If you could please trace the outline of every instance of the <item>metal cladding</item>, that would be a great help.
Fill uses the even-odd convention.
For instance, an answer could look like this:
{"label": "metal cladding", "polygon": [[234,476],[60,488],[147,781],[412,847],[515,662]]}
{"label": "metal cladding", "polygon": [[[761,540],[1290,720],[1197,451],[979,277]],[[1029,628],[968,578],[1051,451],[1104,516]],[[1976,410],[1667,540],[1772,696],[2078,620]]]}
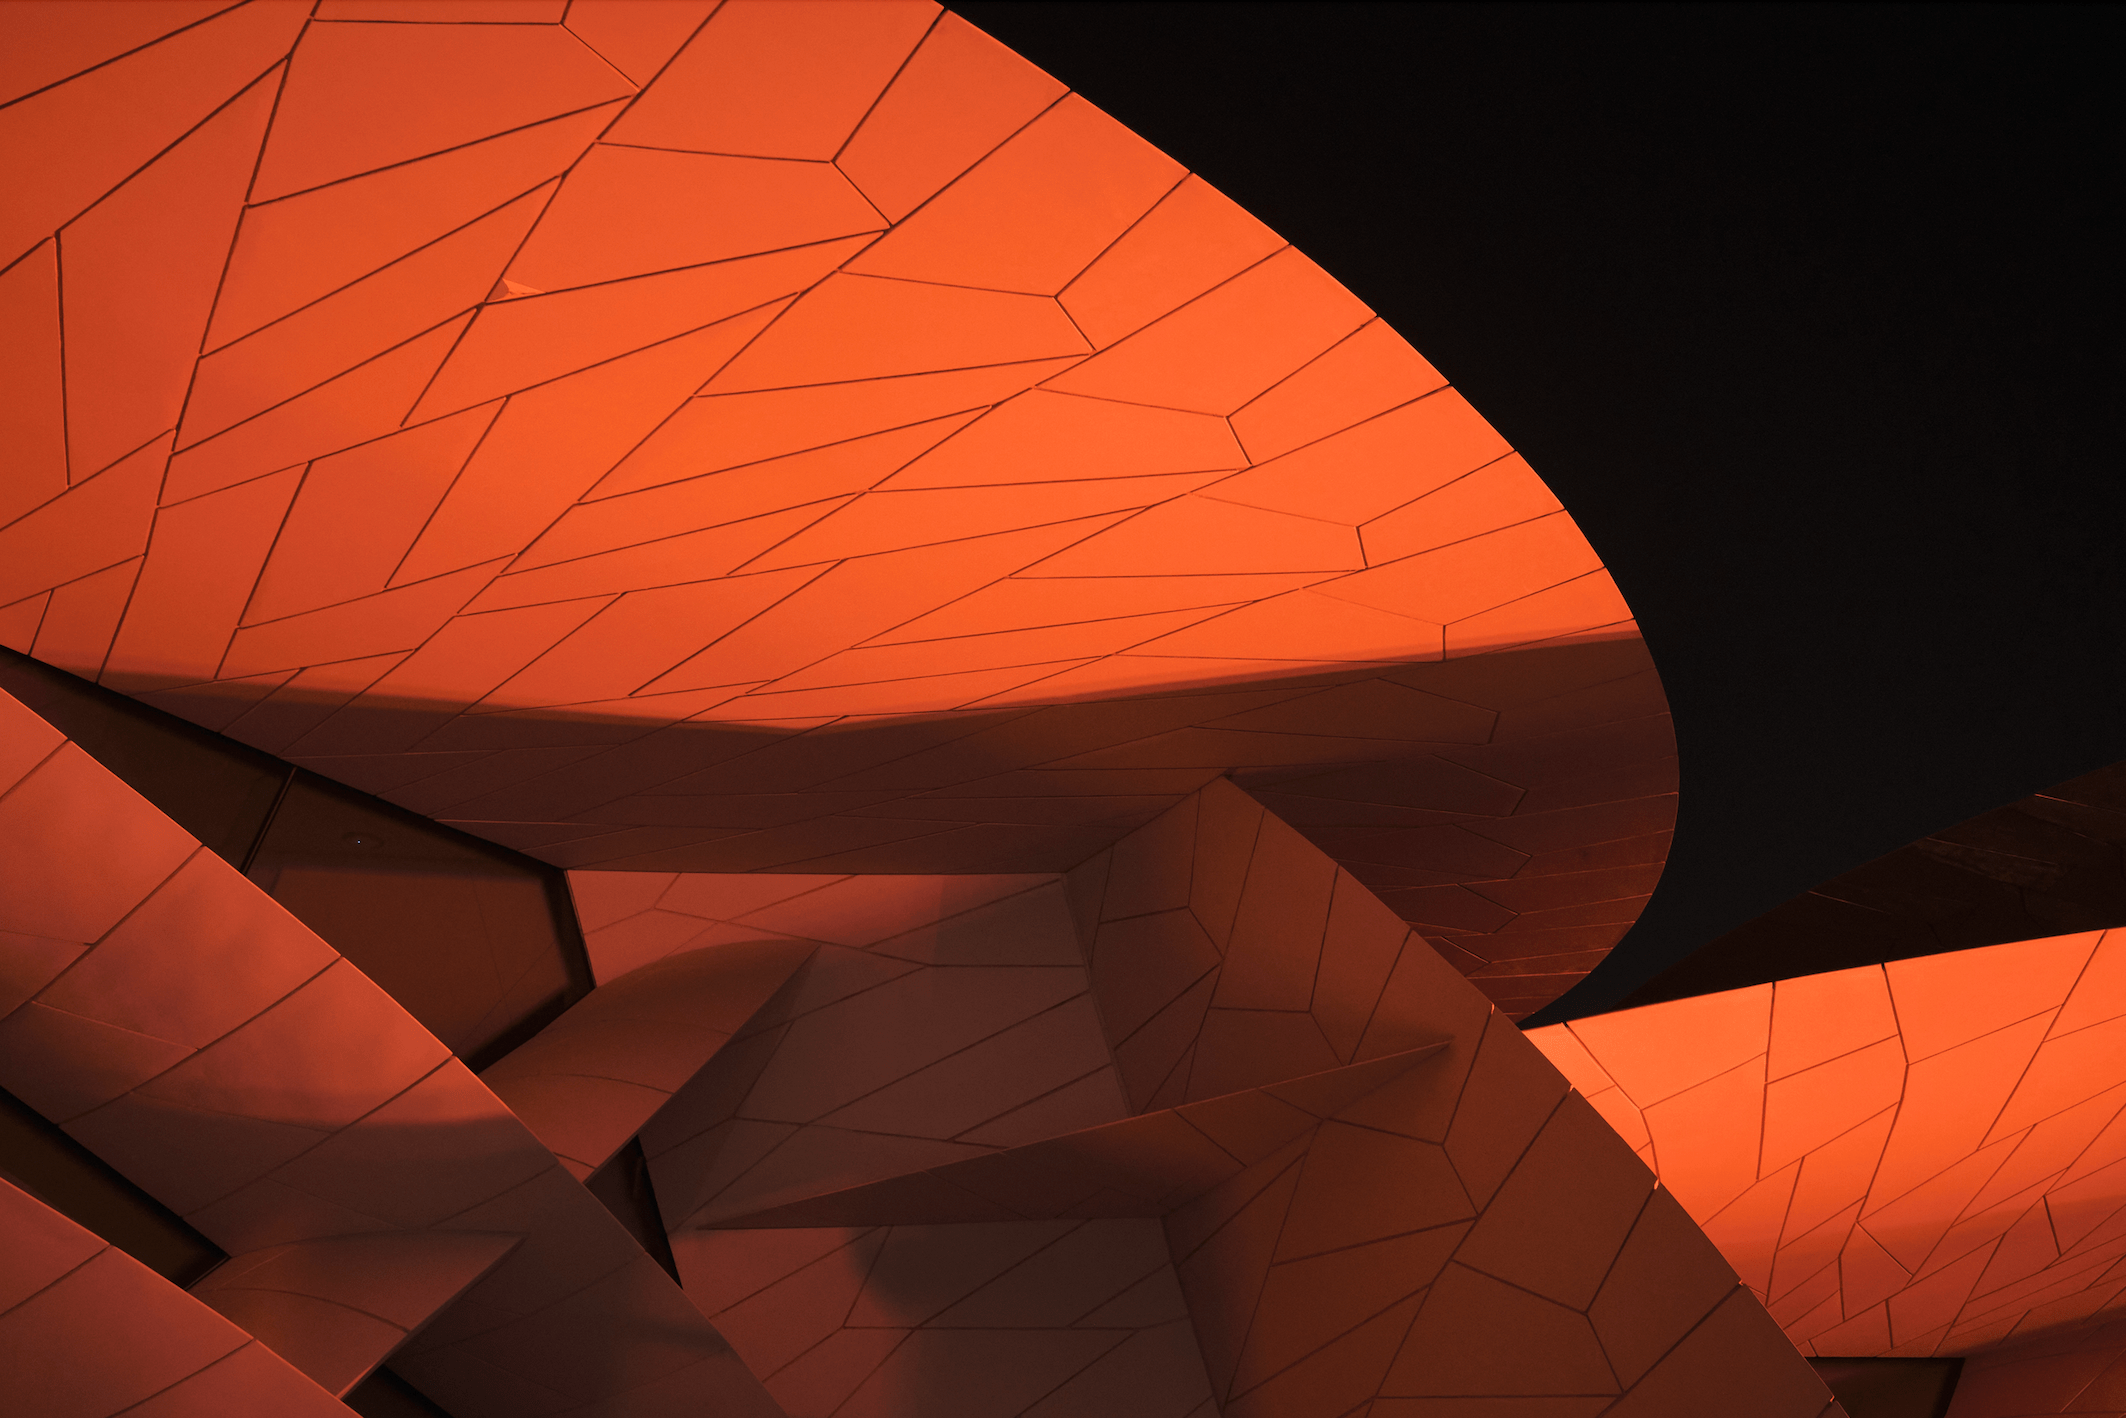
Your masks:
{"label": "metal cladding", "polygon": [[0,113],[11,205],[0,239],[10,472],[0,488],[0,642],[386,799],[564,867],[739,872],[985,873],[1068,870],[1217,778],[1230,775],[1359,876],[1516,1018],[1562,994],[1617,942],[1658,878],[1674,813],[1674,744],[1657,675],[1601,561],[1532,470],[1426,361],[1327,274],[1215,190],[1049,77],[928,0],[512,3],[8,5],[13,91]]}
{"label": "metal cladding", "polygon": [[1675,817],[1675,744],[1657,671],[1602,561],[1536,473],[1424,358],[1306,255],[1084,99],[930,0],[170,0],[157,4],[0,5],[0,644],[242,754],[244,807],[194,831],[75,737],[0,693],[0,1086],[215,1268],[172,1282],[23,1178],[0,1189],[0,1392],[51,1418],[329,1413],[389,1400],[465,1418],[1092,1418],[1819,1418],[1844,1412],[1803,1356],[1974,1356],[1956,1418],[2099,1411],[2126,1285],[2126,974],[2099,933],[2029,941],[1755,985],[1525,1033],[1516,1026],[1599,965],[1653,892]]}

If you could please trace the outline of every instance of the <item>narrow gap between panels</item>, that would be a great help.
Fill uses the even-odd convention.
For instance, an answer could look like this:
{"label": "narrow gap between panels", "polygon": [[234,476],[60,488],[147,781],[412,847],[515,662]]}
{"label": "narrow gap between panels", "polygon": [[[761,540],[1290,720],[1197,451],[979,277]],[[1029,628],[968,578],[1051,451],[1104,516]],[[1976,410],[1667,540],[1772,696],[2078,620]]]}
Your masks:
{"label": "narrow gap between panels", "polygon": [[490,1065],[589,993],[594,981],[561,870],[448,827],[8,649],[0,649],[0,689],[13,695],[276,900],[383,988],[476,1072]]}

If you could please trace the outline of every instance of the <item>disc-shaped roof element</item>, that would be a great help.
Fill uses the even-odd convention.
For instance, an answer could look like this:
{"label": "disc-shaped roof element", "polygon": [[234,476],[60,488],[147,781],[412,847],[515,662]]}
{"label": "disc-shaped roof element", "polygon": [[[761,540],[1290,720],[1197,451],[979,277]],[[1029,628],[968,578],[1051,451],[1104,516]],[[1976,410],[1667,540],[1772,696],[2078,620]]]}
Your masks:
{"label": "disc-shaped roof element", "polygon": [[1231,775],[1369,883],[1517,1015],[1552,999],[1616,942],[1658,877],[1674,808],[1666,706],[1625,603],[1570,516],[1494,428],[1352,293],[1217,191],[1053,79],[929,2],[345,4],[156,10],[125,22],[75,7],[10,6],[17,100],[0,111],[11,205],[0,239],[10,469],[0,487],[0,640],[346,782],[567,867],[712,871],[1008,872],[1069,869],[1216,777]]}
{"label": "disc-shaped roof element", "polygon": [[1804,1353],[1846,1356],[1955,1356],[2067,1335],[2095,1317],[2116,1318],[2126,1257],[2126,1112],[2118,1062],[2126,1048],[2126,935],[2114,929],[2042,938],[1794,978],[1551,1025],[1528,1035],[1662,1178]]}

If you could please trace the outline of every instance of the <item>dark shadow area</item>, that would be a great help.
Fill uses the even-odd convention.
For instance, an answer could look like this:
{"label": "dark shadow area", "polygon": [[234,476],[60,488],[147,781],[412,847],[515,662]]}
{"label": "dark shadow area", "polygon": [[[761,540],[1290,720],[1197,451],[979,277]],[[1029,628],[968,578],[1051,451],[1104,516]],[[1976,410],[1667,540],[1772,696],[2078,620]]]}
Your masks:
{"label": "dark shadow area", "polygon": [[661,1215],[645,1155],[639,1139],[631,1138],[615,1155],[585,1181],[586,1188],[616,1217],[642,1247],[677,1283],[680,1279],[666,1228]]}
{"label": "dark shadow area", "polygon": [[228,1257],[225,1253],[176,1214],[10,1093],[0,1090],[0,1176],[182,1288],[191,1286]]}
{"label": "dark shadow area", "polygon": [[2115,126],[2102,109],[2124,17],[2114,6],[1916,7],[1037,3],[973,0],[953,7],[1222,189],[1328,270],[1408,337],[1528,459],[1585,531],[1640,620],[1675,713],[1683,773],[1679,835],[1658,895],[1603,967],[1545,1020],[1604,1011],[1690,953],[1802,891],[1948,825],[2126,756],[2126,565],[2116,553],[2126,488],[2116,471],[2115,284],[2119,209],[2104,195]]}
{"label": "dark shadow area", "polygon": [[452,1418],[451,1414],[394,1372],[386,1365],[374,1371],[346,1394],[341,1401],[350,1409],[364,1418]]}
{"label": "dark shadow area", "polygon": [[272,756],[0,646],[0,687],[54,726],[206,846],[240,870],[295,768]]}
{"label": "dark shadow area", "polygon": [[262,888],[382,987],[477,1072],[535,1033],[592,988],[588,962],[560,870],[329,780],[172,715],[8,650],[0,649],[0,688],[15,696]]}
{"label": "dark shadow area", "polygon": [[[1674,742],[1657,676],[1637,635],[1614,628],[1439,660],[1337,662],[1294,675],[1232,659],[1210,674],[1149,661],[1136,682],[1042,703],[792,721],[651,718],[673,710],[655,697],[613,713],[566,706],[474,712],[462,705],[381,696],[316,704],[318,727],[279,748],[304,770],[368,789],[410,811],[569,870],[705,873],[1008,874],[1069,871],[1221,775],[1233,779],[1355,875],[1414,927],[1454,944],[1449,957],[1516,1018],[1574,984],[1621,936],[1658,878],[1675,816]],[[413,874],[432,868],[337,807],[325,812],[305,775],[290,789],[252,872],[313,923],[410,911],[370,897],[419,891]],[[159,706],[205,723],[226,715],[226,686],[154,691]],[[362,853],[399,876],[357,884]],[[288,834],[330,860],[284,861]]]}
{"label": "dark shadow area", "polygon": [[1796,976],[2027,939],[2126,925],[2126,764],[2117,764],[1945,829],[1837,877],[1713,942],[1644,985],[1623,1002],[1628,1005],[1646,1004]]}
{"label": "dark shadow area", "polygon": [[1963,1362],[1961,1358],[1923,1359],[1855,1358],[1816,1358],[1808,1361],[1851,1418],[1944,1418],[1952,1401]]}
{"label": "dark shadow area", "polygon": [[588,993],[592,981],[558,870],[299,769],[249,856],[247,875],[383,987],[475,1070],[486,1067]]}

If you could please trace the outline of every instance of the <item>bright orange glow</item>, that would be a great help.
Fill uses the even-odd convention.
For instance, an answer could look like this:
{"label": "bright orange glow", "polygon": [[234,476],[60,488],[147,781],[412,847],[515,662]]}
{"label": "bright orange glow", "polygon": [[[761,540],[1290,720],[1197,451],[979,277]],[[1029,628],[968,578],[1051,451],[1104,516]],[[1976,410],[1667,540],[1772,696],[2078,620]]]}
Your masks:
{"label": "bright orange glow", "polygon": [[[1657,674],[1609,573],[1541,479],[1438,371],[1324,270],[1170,157],[930,0],[263,0],[240,5],[0,5],[0,438],[0,643],[571,872],[598,987],[478,1078],[392,994],[21,705],[0,695],[0,1082],[232,1257],[184,1298],[132,1283],[110,1313],[165,1340],[172,1411],[298,1412],[390,1365],[456,1414],[1127,1412],[1148,1418],[1693,1411],[1741,1386],[1762,1413],[1820,1418],[1828,1396],[1682,1209],[1511,1023],[1578,981],[1624,933],[1658,879],[1674,814],[1674,743]],[[1885,1074],[1883,1041],[1803,1029],[1712,1070],[1588,1036],[1643,1099],[1642,1152],[1675,1130],[1713,1141],[1677,1193],[1752,1195],[1751,1127],[1799,1157]],[[0,1308],[0,1359],[86,1330],[95,1257],[50,1289],[74,1309]],[[1700,1011],[1708,1047],[1780,1027],[1768,993]],[[0,1224],[63,1257],[82,1242],[0,1187]],[[1888,1143],[1908,1171],[1969,1140],[1948,1124]],[[1904,1274],[1900,1232],[1850,1263],[1878,1288]],[[632,1239],[596,1188],[632,1174],[644,1190]],[[1968,1019],[1941,1057],[1999,1042]],[[680,1285],[653,1259],[660,1206]],[[513,968],[469,951],[436,971]]]}
{"label": "bright orange glow", "polygon": [[[29,96],[0,112],[12,224],[0,226],[0,424],[15,455],[0,491],[0,641],[410,807],[572,867],[958,872],[1064,870],[1221,772],[1261,789],[1308,778],[1289,811],[1518,1015],[1556,997],[1622,935],[1660,870],[1673,785],[1664,703],[1623,600],[1567,513],[1446,379],[1323,270],[1176,162],[930,0],[513,3],[344,0],[311,19],[276,4],[197,14],[190,29],[8,5]],[[801,741],[781,775],[747,772],[787,808],[735,841],[700,772]],[[1243,732],[1234,716],[1364,684],[1412,707],[1351,722],[1333,697]],[[847,779],[910,757],[926,765],[883,792],[805,773],[797,762],[831,757]],[[603,796],[582,793],[564,765],[626,743]],[[1441,698],[1494,717],[1441,736],[1420,719]],[[1597,845],[1617,860],[1547,872],[1534,856]],[[1563,755],[1513,741],[1587,732]],[[1332,784],[1323,767],[1399,764]]]}
{"label": "bright orange glow", "polygon": [[[1044,701],[1058,675],[1118,655],[1100,694],[1173,684],[1172,659],[1233,661],[1215,679],[1260,678],[1231,608],[1206,607],[1192,640],[1129,618],[1164,599],[1156,577],[1272,573],[1390,615],[1366,620],[1313,601],[1267,658],[1289,663],[1438,659],[1443,625],[1462,652],[1612,628],[1629,620],[1613,592],[1497,610],[1600,569],[1556,506],[1486,467],[1511,450],[1432,371],[1318,268],[1112,120],[925,4],[880,2],[850,10],[738,3],[719,13],[641,98],[600,126],[631,87],[595,50],[639,71],[650,34],[591,9],[580,28],[329,23],[302,32],[269,133],[262,87],[76,216],[64,196],[69,410],[64,497],[36,499],[0,540],[46,554],[12,566],[0,602],[46,595],[70,574],[138,558],[151,509],[182,505],[213,539],[158,528],[103,676],[133,688],[248,680],[341,659],[413,652],[503,588],[556,517],[576,528],[567,561],[728,525],[718,557],[643,564],[548,596],[581,602],[576,638],[626,654],[604,614],[667,585],[928,549],[903,571],[935,589],[885,626],[833,621],[788,592],[749,614],[770,636],[805,627],[805,653],[684,676],[772,719],[792,676],[917,614],[1009,578],[1144,576],[1113,630],[1075,646],[1007,651],[979,684],[950,638],[879,677],[928,682],[885,710],[860,690],[815,712],[865,714]],[[764,511],[809,508],[796,523],[729,503],[761,456],[760,395],[839,400],[874,391],[853,424],[791,427],[783,456],[957,413],[837,489],[845,504],[789,488]],[[620,687],[507,675],[435,702],[497,710],[598,700],[609,714],[670,721],[652,686],[683,654],[634,650]],[[1218,447],[1082,444],[1101,424],[1191,415]],[[169,86],[172,123],[195,76],[151,48],[115,64],[138,90]],[[692,496],[614,505],[609,471],[624,457]],[[409,497],[336,511],[335,454]],[[166,476],[105,488],[128,451],[176,426]],[[335,561],[379,568],[293,601],[269,590]],[[996,135],[949,168],[934,166],[938,132]],[[26,324],[39,320],[42,258],[14,275]],[[234,15],[187,33],[189,45],[237,43]],[[72,97],[65,84],[16,111],[18,124]],[[557,652],[553,639],[515,643],[519,668]],[[53,181],[103,159],[101,130]],[[11,416],[35,430],[57,406],[29,402]],[[1551,511],[1555,532],[1500,530]],[[983,635],[1029,628],[992,611]],[[376,120],[369,94],[407,94]],[[1422,500],[1451,486],[1448,521]],[[1057,421],[1076,451],[1054,457]],[[84,520],[84,499],[118,504]]]}
{"label": "bright orange glow", "polygon": [[1914,959],[1662,1004],[1537,1030],[1529,1036],[1660,1175],[1804,1351],[1845,1356],[1964,1354],[2108,1312],[2120,1301],[2113,1271],[2126,1246],[2126,934],[2092,932]]}

